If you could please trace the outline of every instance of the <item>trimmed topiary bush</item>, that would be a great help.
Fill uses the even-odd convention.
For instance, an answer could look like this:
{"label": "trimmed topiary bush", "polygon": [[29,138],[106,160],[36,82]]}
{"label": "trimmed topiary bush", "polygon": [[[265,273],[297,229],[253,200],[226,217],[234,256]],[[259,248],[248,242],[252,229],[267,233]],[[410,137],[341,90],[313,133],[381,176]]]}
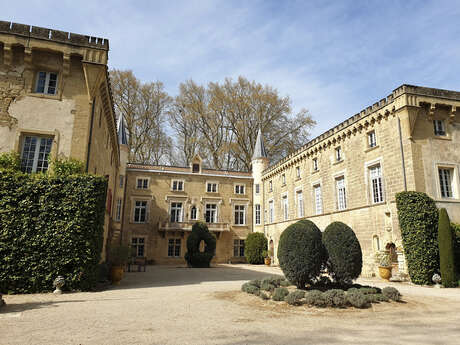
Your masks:
{"label": "trimmed topiary bush", "polygon": [[389,300],[389,298],[384,295],[380,293],[375,293],[377,294],[372,294],[366,295],[370,303],[388,302]]}
{"label": "trimmed topiary bush", "polygon": [[376,288],[371,288],[363,287],[358,290],[358,291],[366,295],[368,295],[377,294],[378,292]]}
{"label": "trimmed topiary bush", "polygon": [[343,307],[347,304],[347,300],[346,295],[344,291],[340,289],[332,289],[323,293],[323,297],[326,304],[326,306],[333,307]]}
{"label": "trimmed topiary bush", "polygon": [[261,284],[261,280],[256,280],[258,279],[249,281],[249,284],[253,285],[259,288],[260,288]]}
{"label": "trimmed topiary bush", "polygon": [[287,289],[283,287],[279,287],[274,290],[272,298],[275,301],[284,301],[285,298],[289,293],[288,289]]}
{"label": "trimmed topiary bush", "polygon": [[248,263],[253,264],[264,264],[264,257],[261,253],[266,250],[268,245],[267,239],[263,233],[256,232],[254,233],[249,233],[245,241],[245,256]]}
{"label": "trimmed topiary bush", "polygon": [[261,290],[268,291],[273,291],[276,287],[276,286],[268,281],[264,280],[261,283],[260,288]]}
{"label": "trimmed topiary bush", "polygon": [[439,266],[439,255],[437,235],[438,219],[438,212],[434,200],[429,197],[424,193],[416,192],[401,192],[396,195],[396,202],[404,249],[411,281],[416,284],[432,284],[431,278],[437,270]]}
{"label": "trimmed topiary bush", "polygon": [[455,266],[458,279],[460,279],[460,224],[452,223],[451,222],[451,227],[454,243],[454,254]]}
{"label": "trimmed topiary bush", "polygon": [[[185,255],[185,259],[190,267],[199,267],[203,268],[210,267],[210,263],[212,259],[215,254],[216,244],[216,239],[214,234],[210,233],[206,224],[202,222],[197,222],[192,226],[192,231],[187,240],[187,252]],[[204,252],[200,252],[200,245],[201,241],[205,241],[205,247]]]}
{"label": "trimmed topiary bush", "polygon": [[370,302],[366,295],[358,291],[347,291],[347,302],[353,306],[357,308],[367,308],[370,306]]}
{"label": "trimmed topiary bush", "polygon": [[454,250],[453,239],[449,217],[445,208],[439,209],[438,237],[439,250],[440,260],[440,267],[442,283],[445,287],[456,287],[457,285],[455,265],[454,258]]}
{"label": "trimmed topiary bush", "polygon": [[327,226],[322,236],[322,240],[328,254],[327,266],[328,272],[333,279],[335,281],[342,284],[349,284],[361,274],[362,266],[362,253],[360,244],[353,230],[348,226],[341,222],[334,222]]}
{"label": "trimmed topiary bush", "polygon": [[325,262],[327,257],[326,251],[321,240],[321,232],[315,224],[308,220],[301,220],[291,225],[281,234],[278,249],[278,256],[279,264],[286,278],[299,288],[304,288],[306,283],[311,282],[318,277]]}
{"label": "trimmed topiary bush", "polygon": [[399,291],[396,288],[392,287],[386,287],[382,289],[382,295],[391,300],[399,302],[401,299],[401,295]]}
{"label": "trimmed topiary bush", "polygon": [[310,290],[305,293],[305,303],[312,306],[321,307],[325,307],[327,306],[327,302],[324,293],[318,290]]}
{"label": "trimmed topiary bush", "polygon": [[301,290],[297,290],[290,292],[285,298],[285,300],[288,304],[293,305],[301,305],[302,303],[302,299],[305,295],[305,292]]}
{"label": "trimmed topiary bush", "polygon": [[90,290],[97,286],[99,278],[98,266],[103,246],[103,232],[106,198],[107,180],[103,177],[88,175],[77,175],[66,177],[51,177],[44,174],[26,174],[7,168],[0,171],[0,293],[33,293],[53,290],[53,281],[59,274],[66,279],[65,288],[71,290]]}
{"label": "trimmed topiary bush", "polygon": [[259,295],[259,288],[249,283],[244,283],[241,288],[243,292],[245,292],[249,294]]}

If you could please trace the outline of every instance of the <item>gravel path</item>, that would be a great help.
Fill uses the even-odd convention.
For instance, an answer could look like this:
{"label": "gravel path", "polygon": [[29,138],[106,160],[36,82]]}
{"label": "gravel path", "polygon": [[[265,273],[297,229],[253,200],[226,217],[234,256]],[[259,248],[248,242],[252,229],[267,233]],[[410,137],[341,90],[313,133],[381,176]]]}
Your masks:
{"label": "gravel path", "polygon": [[[278,268],[246,265],[223,265],[210,269],[194,269],[160,266],[149,266],[146,273],[127,273],[121,285],[102,292],[88,293],[70,293],[61,295],[45,294],[4,296],[7,306],[0,311],[0,344],[60,344],[165,344],[195,345],[208,344],[383,344],[460,344],[460,289],[439,289],[392,283],[403,293],[406,303],[382,303],[365,310],[350,309],[344,310],[318,309],[303,307],[291,307],[283,303],[263,301],[256,297],[239,292],[241,284],[248,280],[281,273]],[[376,280],[363,280],[359,282],[383,287],[388,285]]]}

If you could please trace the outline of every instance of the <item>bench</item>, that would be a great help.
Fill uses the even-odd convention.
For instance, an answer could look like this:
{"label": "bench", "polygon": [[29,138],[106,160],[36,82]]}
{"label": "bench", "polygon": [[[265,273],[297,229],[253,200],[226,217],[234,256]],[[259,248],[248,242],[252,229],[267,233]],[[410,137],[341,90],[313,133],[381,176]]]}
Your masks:
{"label": "bench", "polygon": [[136,257],[138,258],[134,258],[129,262],[128,263],[128,272],[132,272],[131,266],[133,266],[133,268],[137,266],[137,272],[146,272],[147,258],[145,257]]}

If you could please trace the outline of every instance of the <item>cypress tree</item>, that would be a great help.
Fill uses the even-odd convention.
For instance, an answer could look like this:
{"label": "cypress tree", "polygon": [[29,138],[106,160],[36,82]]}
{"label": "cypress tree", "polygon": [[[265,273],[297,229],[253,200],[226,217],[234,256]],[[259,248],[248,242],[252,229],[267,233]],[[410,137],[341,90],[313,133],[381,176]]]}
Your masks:
{"label": "cypress tree", "polygon": [[440,268],[441,272],[442,284],[446,287],[455,287],[457,284],[455,272],[454,256],[453,245],[453,240],[451,231],[450,226],[450,222],[449,217],[445,208],[441,208],[439,212],[438,234],[438,238],[440,261]]}

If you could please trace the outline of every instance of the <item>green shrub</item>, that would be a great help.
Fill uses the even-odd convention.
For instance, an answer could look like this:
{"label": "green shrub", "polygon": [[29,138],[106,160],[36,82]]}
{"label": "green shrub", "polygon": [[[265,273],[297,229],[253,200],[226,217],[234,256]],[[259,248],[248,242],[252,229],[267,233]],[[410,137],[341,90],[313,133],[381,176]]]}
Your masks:
{"label": "green shrub", "polygon": [[249,283],[244,283],[241,288],[243,292],[245,292],[249,294],[259,295],[259,288]]}
{"label": "green shrub", "polygon": [[105,283],[109,282],[110,278],[109,274],[110,270],[109,269],[109,265],[105,262],[98,265],[98,282],[101,283]]}
{"label": "green shrub", "polygon": [[259,297],[264,300],[269,300],[270,298],[270,296],[266,293],[262,291],[259,292]]}
{"label": "green shrub", "polygon": [[285,280],[281,280],[280,285],[280,286],[284,287],[288,287],[288,286],[292,285],[289,280],[283,279]]}
{"label": "green shrub", "polygon": [[293,305],[301,305],[302,303],[302,299],[305,295],[305,292],[301,290],[297,290],[290,292],[285,298],[285,300],[288,304]]}
{"label": "green shrub", "polygon": [[457,275],[460,279],[460,224],[452,223],[451,222],[451,226],[454,242],[454,256],[455,264]]}
{"label": "green shrub", "polygon": [[439,265],[439,255],[437,238],[438,216],[438,212],[434,200],[429,197],[424,193],[416,192],[401,192],[396,195],[396,202],[404,249],[411,281],[416,284],[432,284],[431,278],[438,269]]}
{"label": "green shrub", "polygon": [[453,239],[449,217],[445,208],[439,210],[438,240],[440,260],[440,268],[442,283],[445,287],[456,287],[457,283],[455,266],[454,257],[454,248]]}
{"label": "green shrub", "polygon": [[266,291],[272,291],[277,287],[268,281],[263,280],[261,283],[260,289]]}
{"label": "green shrub", "polygon": [[332,307],[343,307],[347,304],[347,300],[346,295],[344,291],[340,289],[330,289],[332,290],[328,290],[322,294],[325,302],[327,306]]}
{"label": "green shrub", "polygon": [[322,236],[322,240],[328,254],[327,266],[328,272],[335,281],[339,283],[351,283],[354,279],[358,278],[361,273],[362,267],[362,253],[360,244],[353,230],[345,224],[341,222],[334,222],[327,226]]}
{"label": "green shrub", "polygon": [[19,171],[20,169],[20,157],[18,153],[13,151],[13,152],[4,153],[0,154],[0,169],[5,169]]}
{"label": "green shrub", "polygon": [[56,176],[61,176],[61,177],[84,173],[85,169],[84,163],[79,160],[71,158],[57,158],[52,160],[50,166],[52,173]]}
{"label": "green shrub", "polygon": [[364,287],[357,290],[359,291],[365,295],[368,295],[377,294],[378,292],[376,288],[370,288]]}
{"label": "green shrub", "polygon": [[285,298],[289,293],[288,289],[287,289],[283,287],[279,287],[274,290],[272,298],[275,301],[284,301]]}
{"label": "green shrub", "polygon": [[394,301],[398,301],[397,302],[401,300],[401,295],[399,291],[396,288],[392,287],[386,287],[382,289],[382,295]]}
{"label": "green shrub", "polygon": [[301,220],[291,225],[281,234],[278,249],[278,256],[279,264],[286,278],[299,288],[304,288],[306,283],[310,282],[318,277],[326,260],[326,252],[321,240],[321,232],[315,224],[308,220]]}
{"label": "green shrub", "polygon": [[261,280],[256,280],[258,279],[249,281],[249,284],[253,285],[259,288],[260,288],[261,284]]}
{"label": "green shrub", "polygon": [[324,295],[321,291],[317,290],[310,290],[305,293],[305,303],[312,306],[322,307],[326,307],[327,303]]}
{"label": "green shrub", "polygon": [[103,231],[107,182],[105,178],[87,175],[53,178],[46,175],[36,174],[32,175],[10,170],[0,170],[0,292],[29,293],[49,291],[53,289],[53,281],[59,274],[66,279],[65,289],[88,290],[94,288],[98,281],[98,268],[103,242]]}
{"label": "green shrub", "polygon": [[346,298],[347,296],[347,302],[353,306],[357,308],[366,308],[370,306],[370,302],[368,297],[362,293],[358,291],[347,291]]}
{"label": "green shrub", "polygon": [[249,233],[245,241],[245,256],[248,263],[253,264],[264,264],[264,257],[262,252],[267,249],[268,243],[267,239],[263,233],[257,232]]}
{"label": "green shrub", "polygon": [[269,276],[271,277],[267,277],[261,280],[262,285],[264,282],[272,285],[276,287],[279,287],[281,285],[281,281],[285,279],[282,278],[277,276]]}
{"label": "green shrub", "polygon": [[368,301],[372,303],[387,302],[389,301],[389,298],[384,295],[380,293],[375,293],[377,294],[372,294],[366,295],[368,299]]}
{"label": "green shrub", "polygon": [[[216,239],[214,234],[210,233],[206,224],[202,222],[196,222],[192,227],[192,231],[187,240],[187,251],[185,255],[185,259],[190,267],[198,267],[202,268],[210,267],[210,263],[212,259],[215,254],[216,244]],[[204,252],[200,252],[200,246],[201,241],[205,242]]]}

